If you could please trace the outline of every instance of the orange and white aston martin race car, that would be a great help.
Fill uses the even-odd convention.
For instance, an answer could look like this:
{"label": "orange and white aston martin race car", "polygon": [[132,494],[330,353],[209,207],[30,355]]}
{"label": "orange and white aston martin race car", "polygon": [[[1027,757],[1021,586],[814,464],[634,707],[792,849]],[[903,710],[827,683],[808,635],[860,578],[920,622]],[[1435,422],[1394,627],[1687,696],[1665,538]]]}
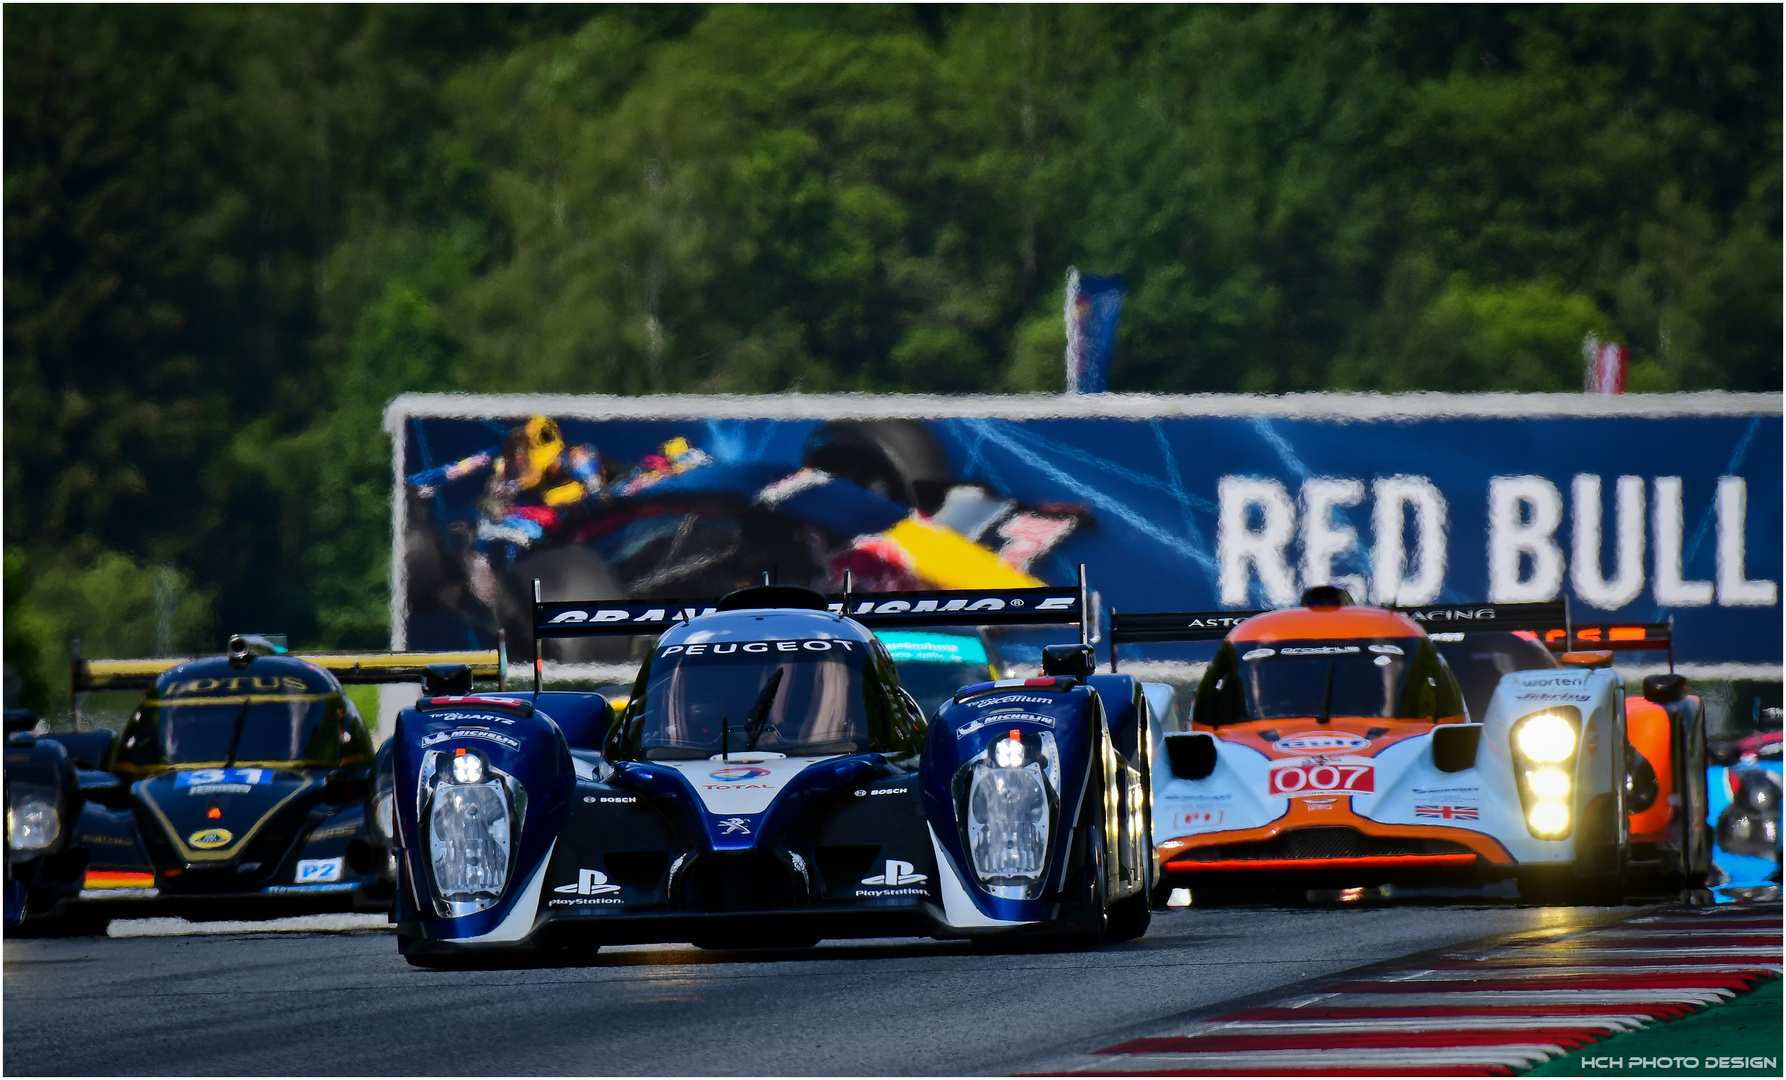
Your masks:
{"label": "orange and white aston martin race car", "polygon": [[[1155,839],[1165,885],[1229,889],[1350,886],[1426,881],[1466,884],[1513,876],[1525,897],[1547,901],[1614,900],[1624,892],[1628,872],[1704,874],[1705,852],[1691,814],[1695,738],[1703,761],[1703,720],[1677,678],[1649,679],[1656,702],[1628,698],[1610,650],[1566,651],[1556,663],[1537,640],[1552,630],[1570,640],[1565,604],[1443,605],[1393,610],[1355,605],[1342,589],[1310,588],[1301,607],[1263,612],[1113,614],[1113,643],[1220,640],[1191,709],[1191,730],[1164,736],[1165,769],[1156,769]],[[1507,636],[1530,654],[1482,657],[1495,674],[1485,702],[1472,710],[1434,635],[1462,642]]]}

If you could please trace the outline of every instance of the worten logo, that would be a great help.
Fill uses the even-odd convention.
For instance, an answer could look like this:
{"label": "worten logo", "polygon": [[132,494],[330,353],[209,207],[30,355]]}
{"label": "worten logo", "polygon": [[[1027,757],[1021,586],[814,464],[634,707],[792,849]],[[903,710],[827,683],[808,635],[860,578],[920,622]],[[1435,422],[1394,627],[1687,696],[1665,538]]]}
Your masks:
{"label": "worten logo", "polygon": [[579,870],[577,883],[556,886],[554,892],[561,894],[572,894],[582,896],[594,896],[619,892],[620,886],[609,883],[606,875],[599,871],[584,868]]}
{"label": "worten logo", "polygon": [[867,885],[895,886],[917,884],[927,881],[927,875],[914,872],[915,866],[908,862],[897,860],[886,860],[883,874],[864,878],[861,883]]}

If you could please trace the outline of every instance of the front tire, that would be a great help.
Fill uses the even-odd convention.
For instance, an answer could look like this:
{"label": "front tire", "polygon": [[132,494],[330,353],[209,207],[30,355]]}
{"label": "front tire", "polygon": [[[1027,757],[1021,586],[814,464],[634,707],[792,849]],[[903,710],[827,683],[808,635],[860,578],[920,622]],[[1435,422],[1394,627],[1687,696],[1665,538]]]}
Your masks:
{"label": "front tire", "polygon": [[1150,843],[1148,857],[1143,860],[1143,880],[1141,889],[1134,895],[1118,901],[1110,905],[1105,936],[1107,941],[1125,941],[1137,939],[1144,936],[1150,924],[1153,905],[1153,861]]}
{"label": "front tire", "polygon": [[1070,936],[1072,943],[1082,948],[1094,948],[1103,943],[1109,932],[1111,917],[1105,884],[1107,872],[1106,847],[1104,841],[1103,816],[1100,812],[1088,830],[1085,872],[1090,878],[1090,909],[1092,913],[1092,923],[1086,930]]}

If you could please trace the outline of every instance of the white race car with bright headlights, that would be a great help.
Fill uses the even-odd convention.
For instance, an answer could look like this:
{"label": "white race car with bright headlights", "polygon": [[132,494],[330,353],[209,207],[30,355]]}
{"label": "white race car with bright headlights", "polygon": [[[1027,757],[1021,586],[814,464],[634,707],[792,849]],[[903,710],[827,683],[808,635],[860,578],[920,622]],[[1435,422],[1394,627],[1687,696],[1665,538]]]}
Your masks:
{"label": "white race car with bright headlights", "polygon": [[1343,590],[1311,588],[1301,607],[1267,612],[1159,613],[1115,616],[1111,633],[1116,642],[1222,641],[1191,707],[1191,731],[1165,735],[1165,768],[1155,769],[1155,839],[1165,886],[1239,891],[1424,882],[1467,884],[1514,876],[1524,897],[1545,900],[1611,900],[1620,896],[1631,843],[1625,806],[1627,759],[1625,689],[1608,653],[1566,653],[1561,669],[1514,671],[1502,676],[1482,717],[1469,716],[1456,680],[1426,630],[1545,630],[1566,624],[1564,605],[1454,605],[1392,610],[1353,605]]}

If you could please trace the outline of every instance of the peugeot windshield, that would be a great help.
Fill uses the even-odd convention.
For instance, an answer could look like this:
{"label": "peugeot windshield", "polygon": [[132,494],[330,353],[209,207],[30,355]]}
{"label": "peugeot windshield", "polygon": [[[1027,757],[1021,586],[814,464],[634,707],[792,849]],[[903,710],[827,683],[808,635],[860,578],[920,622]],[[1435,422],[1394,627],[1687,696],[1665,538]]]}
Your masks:
{"label": "peugeot windshield", "polygon": [[885,712],[876,706],[875,681],[864,677],[871,659],[866,643],[836,639],[811,639],[790,641],[726,642],[660,646],[651,662],[643,711],[628,738],[633,754],[645,760],[702,759],[726,753],[766,752],[794,756],[837,755],[871,750],[883,742],[871,717]]}

